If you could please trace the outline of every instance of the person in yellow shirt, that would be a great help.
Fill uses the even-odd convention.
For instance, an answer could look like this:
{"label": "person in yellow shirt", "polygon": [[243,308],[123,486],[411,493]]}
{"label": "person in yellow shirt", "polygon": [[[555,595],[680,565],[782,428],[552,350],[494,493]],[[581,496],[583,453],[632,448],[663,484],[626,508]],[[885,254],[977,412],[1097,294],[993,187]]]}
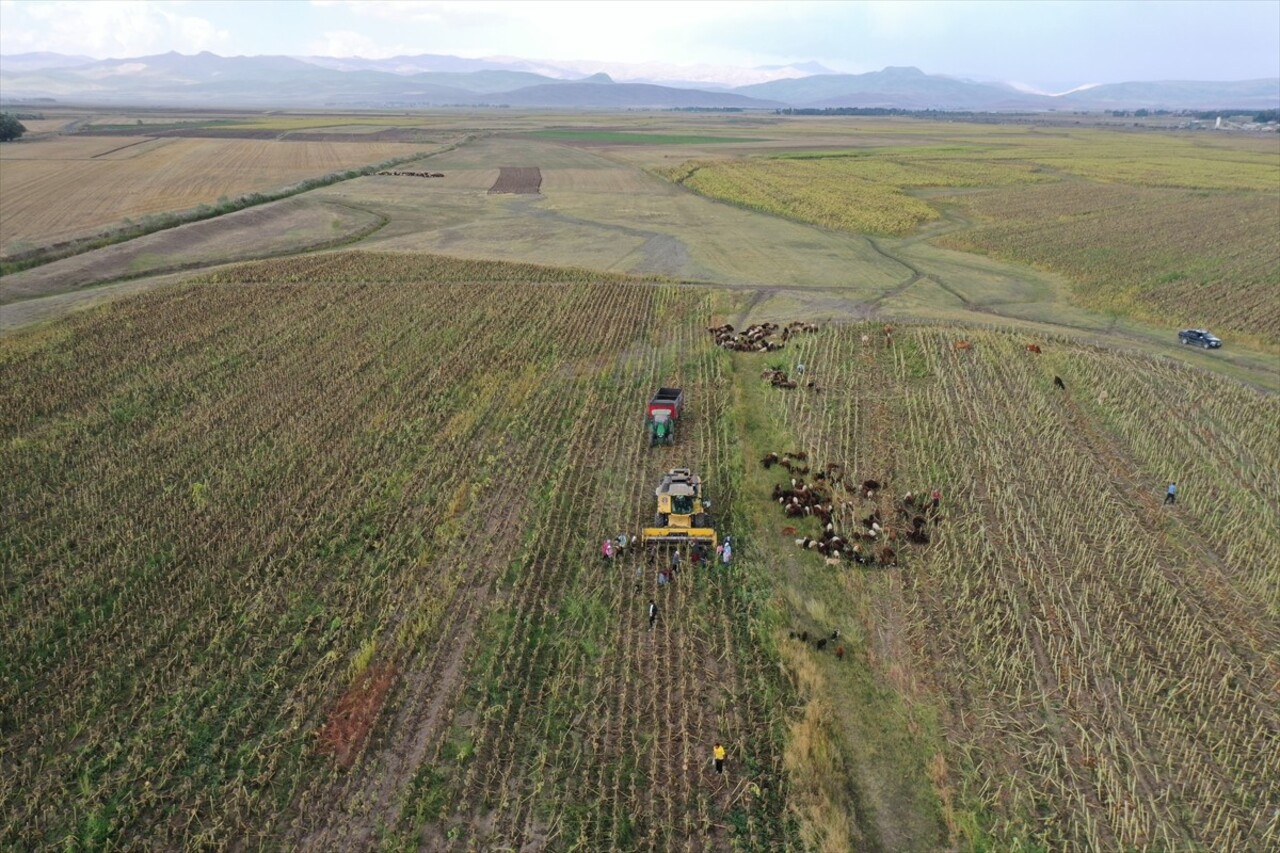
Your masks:
{"label": "person in yellow shirt", "polygon": [[713,754],[715,770],[718,774],[722,774],[724,770],[724,763],[726,756],[726,751],[720,742],[716,742],[713,748]]}

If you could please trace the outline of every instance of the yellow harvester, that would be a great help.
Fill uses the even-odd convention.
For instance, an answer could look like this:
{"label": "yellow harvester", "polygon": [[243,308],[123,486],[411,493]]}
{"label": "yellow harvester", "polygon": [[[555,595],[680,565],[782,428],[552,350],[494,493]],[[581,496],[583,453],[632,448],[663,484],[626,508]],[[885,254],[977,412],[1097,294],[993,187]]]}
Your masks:
{"label": "yellow harvester", "polygon": [[644,543],[663,543],[706,542],[714,549],[718,541],[709,513],[710,502],[703,500],[701,479],[686,468],[676,468],[667,472],[655,491],[657,510],[653,527],[643,529],[642,539]]}

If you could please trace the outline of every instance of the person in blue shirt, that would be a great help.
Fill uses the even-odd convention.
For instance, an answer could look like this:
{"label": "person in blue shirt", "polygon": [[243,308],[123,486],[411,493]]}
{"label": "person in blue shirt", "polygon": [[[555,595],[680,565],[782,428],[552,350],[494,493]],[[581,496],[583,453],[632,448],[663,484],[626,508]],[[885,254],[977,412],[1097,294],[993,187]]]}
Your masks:
{"label": "person in blue shirt", "polygon": [[1165,505],[1174,504],[1176,503],[1177,488],[1176,482],[1171,482],[1168,486],[1164,503]]}

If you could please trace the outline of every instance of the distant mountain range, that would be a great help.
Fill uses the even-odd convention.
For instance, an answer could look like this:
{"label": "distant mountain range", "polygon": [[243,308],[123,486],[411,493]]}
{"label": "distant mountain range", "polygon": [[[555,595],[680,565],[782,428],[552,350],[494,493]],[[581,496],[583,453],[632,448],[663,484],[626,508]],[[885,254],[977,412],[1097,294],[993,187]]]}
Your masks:
{"label": "distant mountain range", "polygon": [[222,57],[206,52],[195,55],[170,54],[105,60],[38,52],[0,57],[0,99],[15,102],[52,99],[62,102],[169,106],[266,107],[497,106],[575,108],[741,108],[746,109],[870,107],[977,111],[1147,109],[1280,109],[1280,78],[1231,82],[1131,82],[1082,87],[1061,95],[1045,95],[1003,83],[977,82],[898,67],[862,74],[836,74],[815,63],[745,69],[700,66],[543,61],[512,58],[471,59],[429,54],[381,59],[270,56]]}

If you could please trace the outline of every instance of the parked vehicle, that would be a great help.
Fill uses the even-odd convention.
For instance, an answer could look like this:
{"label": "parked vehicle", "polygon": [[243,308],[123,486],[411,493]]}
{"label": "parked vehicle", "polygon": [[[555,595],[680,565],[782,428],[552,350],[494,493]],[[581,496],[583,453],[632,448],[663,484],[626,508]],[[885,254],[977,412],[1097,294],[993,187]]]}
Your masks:
{"label": "parked vehicle", "polygon": [[1184,345],[1199,345],[1206,349],[1213,348],[1220,348],[1222,345],[1222,341],[1211,333],[1202,329],[1187,329],[1179,332],[1179,340]]}

